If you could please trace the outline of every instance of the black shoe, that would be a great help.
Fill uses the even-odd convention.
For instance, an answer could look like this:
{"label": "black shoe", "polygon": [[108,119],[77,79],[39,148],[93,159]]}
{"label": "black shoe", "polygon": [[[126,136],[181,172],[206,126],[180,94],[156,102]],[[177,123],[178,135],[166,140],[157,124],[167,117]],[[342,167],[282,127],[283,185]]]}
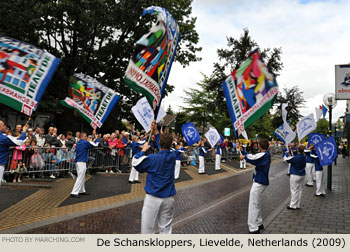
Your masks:
{"label": "black shoe", "polygon": [[134,181],[128,181],[128,183],[133,184],[134,184]]}
{"label": "black shoe", "polygon": [[305,186],[309,187],[313,187],[313,185],[305,184]]}
{"label": "black shoe", "polygon": [[289,206],[287,206],[287,209],[292,210],[298,210],[296,208],[292,208]]}
{"label": "black shoe", "polygon": [[255,231],[249,231],[249,234],[260,234],[260,230],[259,229]]}
{"label": "black shoe", "polygon": [[288,176],[290,176],[290,174],[285,174]]}
{"label": "black shoe", "polygon": [[325,197],[325,194],[321,194],[319,195],[315,194],[316,197]]}
{"label": "black shoe", "polygon": [[135,179],[134,183],[142,183],[140,181],[136,180]]}
{"label": "black shoe", "polygon": [[78,194],[80,195],[91,195],[89,193],[85,192],[81,193]]}
{"label": "black shoe", "polygon": [[299,208],[296,208],[296,210],[300,210],[302,208],[297,207]]}
{"label": "black shoe", "polygon": [[264,229],[264,225],[262,223],[258,228],[258,230],[263,230]]}
{"label": "black shoe", "polygon": [[80,198],[80,196],[75,194],[70,194],[70,197],[76,198]]}

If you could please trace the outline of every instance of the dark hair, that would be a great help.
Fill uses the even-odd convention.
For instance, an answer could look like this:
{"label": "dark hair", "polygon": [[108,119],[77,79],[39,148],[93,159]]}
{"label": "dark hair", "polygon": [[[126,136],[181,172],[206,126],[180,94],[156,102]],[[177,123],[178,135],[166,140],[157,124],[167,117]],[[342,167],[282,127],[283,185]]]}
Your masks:
{"label": "dark hair", "polygon": [[265,150],[267,150],[269,146],[269,143],[267,139],[260,139],[259,142],[260,147]]}
{"label": "dark hair", "polygon": [[171,145],[173,141],[173,136],[169,133],[163,133],[162,135],[161,133],[160,140],[160,147],[163,149],[170,149]]}
{"label": "dark hair", "polygon": [[72,131],[67,131],[67,136],[72,136],[73,135]]}
{"label": "dark hair", "polygon": [[298,150],[299,153],[303,154],[304,152],[305,147],[303,145],[299,145],[297,150]]}
{"label": "dark hair", "polygon": [[80,134],[80,138],[81,137],[84,135],[88,136],[86,132],[81,132]]}

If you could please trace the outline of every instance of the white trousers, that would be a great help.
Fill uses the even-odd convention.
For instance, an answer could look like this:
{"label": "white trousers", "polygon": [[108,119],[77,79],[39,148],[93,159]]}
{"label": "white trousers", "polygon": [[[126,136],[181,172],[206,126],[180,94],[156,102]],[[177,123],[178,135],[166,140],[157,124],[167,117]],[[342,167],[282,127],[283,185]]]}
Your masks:
{"label": "white trousers", "polygon": [[161,198],[153,196],[149,194],[146,194],[144,201],[142,212],[141,227],[141,234],[151,234],[155,233],[156,229],[156,225],[158,224],[158,230],[160,234],[172,234],[172,224],[174,209],[174,197]]}
{"label": "white trousers", "polygon": [[312,169],[312,173],[313,181],[316,181],[316,175],[315,164]]}
{"label": "white trousers", "polygon": [[323,171],[316,171],[316,195],[326,194],[325,190],[326,184],[326,177],[324,173],[324,169]]}
{"label": "white trousers", "polygon": [[199,168],[198,173],[205,173],[205,161],[203,156],[199,156]]}
{"label": "white trousers", "polygon": [[306,171],[305,183],[308,185],[313,185],[313,177],[312,172],[314,165],[314,163],[306,163],[305,171]]}
{"label": "white trousers", "polygon": [[86,162],[77,162],[76,164],[77,176],[73,189],[71,193],[71,194],[78,195],[79,193],[83,193],[86,192],[85,189],[85,182],[86,166]]}
{"label": "white trousers", "polygon": [[290,174],[290,170],[291,164],[289,162],[288,167],[287,175],[288,174]]}
{"label": "white trousers", "polygon": [[261,206],[261,196],[267,186],[254,182],[253,183],[250,192],[249,200],[248,215],[248,227],[250,232],[252,232],[257,231],[259,226],[262,225]]}
{"label": "white trousers", "polygon": [[241,160],[240,161],[240,167],[241,169],[246,168],[246,161],[247,160],[243,159]]}
{"label": "white trousers", "polygon": [[129,181],[133,182],[134,181],[138,181],[139,172],[133,167],[132,167],[129,177]]}
{"label": "white trousers", "polygon": [[295,209],[300,207],[301,200],[303,187],[304,176],[294,175],[296,174],[291,174],[290,177],[290,186],[291,196],[290,207]]}
{"label": "white trousers", "polygon": [[181,164],[181,160],[176,160],[175,167],[174,175],[175,179],[178,179],[180,175]]}
{"label": "white trousers", "polygon": [[221,169],[220,165],[221,159],[221,155],[217,154],[216,153],[215,166],[215,170],[220,170]]}
{"label": "white trousers", "polygon": [[1,183],[3,179],[3,176],[5,168],[4,165],[0,165],[0,185],[1,187]]}

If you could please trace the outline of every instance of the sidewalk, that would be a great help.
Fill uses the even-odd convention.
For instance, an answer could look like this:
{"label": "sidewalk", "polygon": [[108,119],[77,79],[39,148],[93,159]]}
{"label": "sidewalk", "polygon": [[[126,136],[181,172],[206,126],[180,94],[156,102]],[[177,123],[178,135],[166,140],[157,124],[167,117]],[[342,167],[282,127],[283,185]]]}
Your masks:
{"label": "sidewalk", "polygon": [[[284,200],[279,210],[277,210],[271,222],[266,224],[264,234],[298,234],[345,233],[350,234],[350,157],[342,158],[339,156],[337,160],[337,165],[332,165],[332,191],[326,190],[326,197],[316,197],[315,194],[316,187],[304,187],[300,210],[295,211],[286,209],[287,205],[289,204],[290,198]],[[327,168],[324,172],[327,174]]]}

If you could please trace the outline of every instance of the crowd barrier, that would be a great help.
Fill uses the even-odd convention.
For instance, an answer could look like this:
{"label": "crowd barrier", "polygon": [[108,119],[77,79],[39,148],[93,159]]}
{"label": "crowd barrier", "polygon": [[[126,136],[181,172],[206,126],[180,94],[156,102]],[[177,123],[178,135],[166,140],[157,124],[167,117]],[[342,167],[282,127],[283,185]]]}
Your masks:
{"label": "crowd barrier", "polygon": [[[43,177],[53,175],[65,176],[69,175],[74,177],[75,171],[75,152],[73,149],[53,147],[30,147],[21,149],[22,147],[15,148],[11,149],[7,165],[5,167],[5,173],[17,173],[30,175],[34,177]],[[97,171],[103,171],[111,168],[115,172],[129,172],[131,168],[131,155],[130,151],[124,151],[124,155],[122,157],[117,149],[113,149],[97,147],[89,150],[87,167],[88,172]],[[199,152],[198,147],[189,147],[187,151],[183,153],[181,162],[189,164],[198,164],[198,156]],[[224,148],[222,151],[222,155],[221,160],[226,161],[231,161],[239,158],[240,153],[234,148]],[[213,150],[205,154],[205,162],[215,162],[216,147]],[[269,151],[274,155],[282,153],[282,146],[275,144],[277,145],[270,146]]]}

